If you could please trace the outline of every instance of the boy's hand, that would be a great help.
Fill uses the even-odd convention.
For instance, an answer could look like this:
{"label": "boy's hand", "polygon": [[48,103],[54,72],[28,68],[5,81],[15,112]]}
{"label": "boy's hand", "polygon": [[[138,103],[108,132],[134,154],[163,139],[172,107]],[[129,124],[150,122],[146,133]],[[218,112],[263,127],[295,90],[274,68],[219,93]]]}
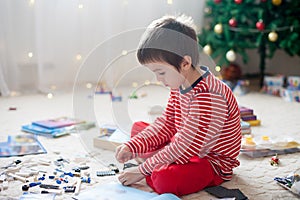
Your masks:
{"label": "boy's hand", "polygon": [[134,167],[130,168],[125,170],[127,171],[122,172],[118,178],[120,182],[124,185],[130,185],[135,183],[143,179],[144,177],[144,175],[139,171],[138,167]]}
{"label": "boy's hand", "polygon": [[127,161],[132,159],[133,158],[133,154],[130,150],[128,146],[124,144],[121,145],[116,148],[116,152],[115,157],[118,162],[123,163],[127,162]]}

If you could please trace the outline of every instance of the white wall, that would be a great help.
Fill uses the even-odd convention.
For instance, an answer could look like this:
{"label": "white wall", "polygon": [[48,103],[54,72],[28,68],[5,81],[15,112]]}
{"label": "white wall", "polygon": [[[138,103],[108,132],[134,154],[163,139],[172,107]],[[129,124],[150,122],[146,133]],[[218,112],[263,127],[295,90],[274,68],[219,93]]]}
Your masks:
{"label": "white wall", "polygon": [[[90,52],[102,43],[119,34],[139,28],[145,28],[150,22],[167,14],[178,14],[183,13],[192,16],[199,29],[201,28],[201,23],[203,16],[203,9],[204,1],[194,0],[84,0],[0,0],[0,65],[2,69],[0,72],[4,74],[5,80],[11,90],[25,90],[24,85],[29,87],[48,88],[54,85],[58,86],[72,84],[80,67],[88,57]],[[126,49],[125,43],[130,43],[135,46],[139,40],[139,35],[138,37],[126,39],[120,42],[117,46],[122,46]],[[115,55],[115,46],[107,46],[104,53],[107,57],[120,55],[122,50]],[[101,59],[96,58],[92,64],[98,67],[90,71],[90,74],[96,74],[95,70],[101,71],[105,66],[100,63]],[[128,62],[124,59],[123,65],[132,65],[132,61]],[[76,59],[77,54],[81,54],[81,60]],[[29,52],[33,52],[33,57],[28,57]],[[86,81],[95,81],[89,79],[86,75]]]}
{"label": "white wall", "polygon": [[[282,50],[278,50],[274,55],[274,56],[271,60],[267,59],[266,60],[266,71],[264,72],[271,74],[281,74],[287,76],[291,75],[295,75],[300,76],[300,57],[298,56],[290,56]],[[260,59],[259,55],[256,50],[250,50],[252,51],[248,51],[249,61],[246,65],[241,60],[241,58],[238,58],[237,61],[241,67],[242,69],[243,74],[256,74],[260,72],[259,65]]]}

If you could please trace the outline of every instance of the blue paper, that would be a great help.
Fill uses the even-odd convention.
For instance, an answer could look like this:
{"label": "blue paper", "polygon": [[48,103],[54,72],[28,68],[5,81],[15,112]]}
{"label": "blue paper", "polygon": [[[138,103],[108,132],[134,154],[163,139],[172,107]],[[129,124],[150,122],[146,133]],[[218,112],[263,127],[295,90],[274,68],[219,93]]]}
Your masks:
{"label": "blue paper", "polygon": [[81,200],[96,200],[94,199],[101,200],[180,200],[178,197],[172,194],[165,194],[159,195],[155,193],[152,193],[140,190],[135,188],[124,186],[120,184],[114,183],[108,183],[110,184],[101,185],[94,188],[90,190],[84,191],[83,191],[76,197],[74,198]]}

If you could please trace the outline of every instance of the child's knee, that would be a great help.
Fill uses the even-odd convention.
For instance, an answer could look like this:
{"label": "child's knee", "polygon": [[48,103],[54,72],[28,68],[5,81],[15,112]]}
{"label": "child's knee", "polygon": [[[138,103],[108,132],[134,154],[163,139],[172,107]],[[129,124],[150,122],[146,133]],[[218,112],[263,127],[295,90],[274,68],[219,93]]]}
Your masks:
{"label": "child's knee", "polygon": [[153,171],[152,175],[151,176],[152,184],[156,192],[160,194],[167,193],[172,193],[178,195],[178,189],[180,188],[179,186],[178,179],[179,181],[178,175],[175,174],[170,170],[166,168],[162,169]]}
{"label": "child's knee", "polygon": [[167,193],[172,193],[180,196],[200,191],[209,185],[214,179],[215,174],[212,168],[208,162],[200,162],[198,163],[189,163],[185,165],[175,165],[177,164],[157,168],[152,172],[151,177],[147,180],[151,179],[150,185],[148,180],[147,182],[158,194]]}

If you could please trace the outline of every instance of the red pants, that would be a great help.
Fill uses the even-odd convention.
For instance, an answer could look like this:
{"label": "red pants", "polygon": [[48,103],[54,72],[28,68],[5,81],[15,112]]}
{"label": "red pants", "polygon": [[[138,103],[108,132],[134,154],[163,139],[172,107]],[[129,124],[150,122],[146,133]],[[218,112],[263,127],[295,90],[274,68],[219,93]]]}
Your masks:
{"label": "red pants", "polygon": [[[148,185],[156,192],[160,194],[165,193],[172,193],[180,196],[197,192],[207,187],[213,186],[220,185],[223,181],[214,171],[209,161],[206,159],[201,158],[197,156],[193,156],[188,163],[184,164],[176,164],[174,163],[160,167],[154,170],[150,176],[146,176],[146,180]],[[150,124],[143,122],[137,122],[132,126],[131,137],[137,134]]]}

